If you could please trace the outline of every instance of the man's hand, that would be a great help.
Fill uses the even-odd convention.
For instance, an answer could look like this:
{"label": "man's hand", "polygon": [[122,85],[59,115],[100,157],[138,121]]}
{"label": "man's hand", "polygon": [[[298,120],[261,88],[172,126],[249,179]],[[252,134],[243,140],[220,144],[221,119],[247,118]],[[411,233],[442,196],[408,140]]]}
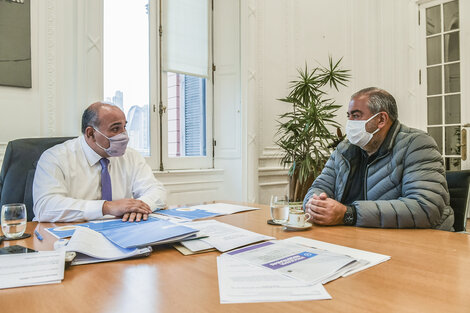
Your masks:
{"label": "man's hand", "polygon": [[136,221],[138,222],[142,219],[147,221],[148,215],[152,212],[149,206],[144,202],[140,200],[132,199],[121,199],[123,200],[105,201],[102,209],[103,215],[109,214],[116,216],[122,216],[122,221],[127,221],[131,222]]}
{"label": "man's hand", "polygon": [[319,196],[313,195],[308,201],[306,205],[306,213],[311,215],[310,221],[312,221],[316,224],[323,225],[336,225],[343,224],[344,215],[347,209],[346,206],[335,200],[328,197],[325,193],[321,193]]}

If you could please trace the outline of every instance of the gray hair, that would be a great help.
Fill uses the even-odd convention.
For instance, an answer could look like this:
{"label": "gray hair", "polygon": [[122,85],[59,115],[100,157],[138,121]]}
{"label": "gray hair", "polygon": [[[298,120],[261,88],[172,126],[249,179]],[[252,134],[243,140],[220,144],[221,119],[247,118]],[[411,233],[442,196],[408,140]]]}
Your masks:
{"label": "gray hair", "polygon": [[391,94],[384,90],[376,87],[369,87],[359,91],[355,93],[351,96],[351,100],[357,97],[364,95],[368,96],[368,106],[372,114],[375,114],[379,112],[386,112],[389,116],[392,122],[398,119],[398,111],[395,99]]}
{"label": "gray hair", "polygon": [[98,115],[99,109],[106,103],[102,103],[96,102],[98,103],[94,103],[87,108],[83,113],[82,118],[81,128],[82,134],[85,134],[86,128],[90,126],[95,128],[99,127],[99,122]]}

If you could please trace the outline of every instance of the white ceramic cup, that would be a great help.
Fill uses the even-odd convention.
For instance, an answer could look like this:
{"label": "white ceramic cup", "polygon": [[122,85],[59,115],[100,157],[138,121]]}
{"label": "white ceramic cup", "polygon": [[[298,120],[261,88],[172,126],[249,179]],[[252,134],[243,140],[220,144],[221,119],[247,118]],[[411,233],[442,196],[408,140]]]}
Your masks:
{"label": "white ceramic cup", "polygon": [[306,213],[302,210],[298,209],[292,209],[294,210],[290,210],[287,225],[291,226],[300,227],[304,227],[307,220],[308,221],[311,217],[310,213]]}

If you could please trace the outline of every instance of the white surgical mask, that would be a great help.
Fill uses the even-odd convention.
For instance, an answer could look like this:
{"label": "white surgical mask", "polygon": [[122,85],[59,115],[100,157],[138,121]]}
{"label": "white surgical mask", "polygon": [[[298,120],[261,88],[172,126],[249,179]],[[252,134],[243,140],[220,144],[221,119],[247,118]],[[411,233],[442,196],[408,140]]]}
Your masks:
{"label": "white surgical mask", "polygon": [[363,149],[370,141],[375,133],[376,133],[381,129],[377,128],[373,133],[368,133],[366,130],[366,123],[368,122],[378,115],[380,112],[374,115],[367,120],[348,120],[346,124],[346,133],[347,139],[354,145],[356,145]]}
{"label": "white surgical mask", "polygon": [[124,155],[129,139],[129,138],[126,131],[112,137],[108,137],[95,128],[94,127],[95,130],[106,138],[108,139],[110,144],[108,148],[104,148],[98,144],[98,142],[95,143],[102,149],[111,157],[118,157]]}

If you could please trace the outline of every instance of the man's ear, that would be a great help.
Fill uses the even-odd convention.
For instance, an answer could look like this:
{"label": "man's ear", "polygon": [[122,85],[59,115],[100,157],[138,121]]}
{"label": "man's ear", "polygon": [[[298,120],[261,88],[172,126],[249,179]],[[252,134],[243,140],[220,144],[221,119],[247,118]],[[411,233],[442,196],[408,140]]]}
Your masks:
{"label": "man's ear", "polygon": [[390,120],[389,116],[387,112],[381,112],[379,115],[379,122],[378,126],[380,127],[384,127],[388,122]]}
{"label": "man's ear", "polygon": [[94,138],[94,131],[93,127],[89,126],[85,129],[85,136],[88,138]]}

